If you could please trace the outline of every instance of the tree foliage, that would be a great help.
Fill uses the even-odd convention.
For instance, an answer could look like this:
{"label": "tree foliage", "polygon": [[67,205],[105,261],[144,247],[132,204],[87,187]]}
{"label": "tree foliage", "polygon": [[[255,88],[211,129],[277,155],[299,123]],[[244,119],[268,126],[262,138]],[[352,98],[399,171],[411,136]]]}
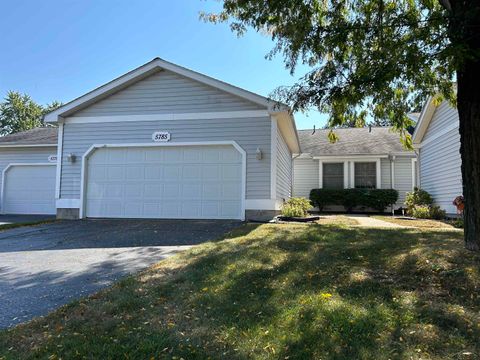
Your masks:
{"label": "tree foliage", "polygon": [[294,86],[278,88],[274,94],[277,99],[288,103],[294,111],[315,108],[329,115],[329,125],[333,127],[352,122],[352,118],[364,118],[368,113],[376,123],[389,123],[402,133],[407,145],[412,144],[406,129],[413,124],[407,113],[416,108],[430,95],[440,93],[442,97],[454,101],[452,82],[459,53],[465,49],[460,45],[453,46],[448,40],[446,14],[445,10],[437,1],[429,0],[274,0],[224,0],[222,12],[200,15],[204,20],[216,23],[229,21],[233,31],[240,35],[249,28],[268,33],[274,41],[274,47],[267,58],[280,54],[284,56],[286,67],[293,73],[300,62],[312,68]]}
{"label": "tree foliage", "polygon": [[61,102],[55,101],[45,106],[40,105],[33,101],[29,95],[13,91],[9,91],[5,97],[4,102],[0,103],[0,135],[2,136],[27,130],[38,127],[44,126],[43,120],[43,116],[47,113],[61,106]]}

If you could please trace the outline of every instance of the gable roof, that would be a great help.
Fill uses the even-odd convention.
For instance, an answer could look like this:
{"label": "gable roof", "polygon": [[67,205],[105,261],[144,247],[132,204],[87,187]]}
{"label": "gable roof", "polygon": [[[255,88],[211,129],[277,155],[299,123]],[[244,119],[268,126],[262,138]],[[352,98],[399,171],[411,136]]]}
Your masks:
{"label": "gable roof", "polygon": [[299,137],[302,151],[309,154],[313,157],[318,156],[333,156],[374,155],[403,154],[411,154],[412,152],[405,149],[401,143],[400,138],[398,133],[393,132],[391,127],[372,127],[371,130],[368,128],[343,128],[333,130],[339,138],[337,142],[331,143],[328,138],[329,129],[316,130],[314,134],[312,130],[299,130]]}
{"label": "gable roof", "polygon": [[420,144],[433,117],[436,107],[435,102],[433,96],[429,96],[423,107],[418,119],[412,138],[413,144]]}
{"label": "gable roof", "polygon": [[143,79],[160,70],[167,70],[221,90],[257,104],[274,113],[288,111],[290,110],[286,105],[278,103],[265,97],[213,78],[158,58],[154,58],[153,60],[101,86],[67,103],[46,115],[45,122],[56,122],[69,115],[118,91],[134,83]]}
{"label": "gable roof", "polygon": [[29,130],[21,132],[0,137],[0,147],[24,147],[33,146],[31,147],[40,146],[57,146],[57,137],[58,131],[57,127],[44,127],[40,128],[36,128]]}

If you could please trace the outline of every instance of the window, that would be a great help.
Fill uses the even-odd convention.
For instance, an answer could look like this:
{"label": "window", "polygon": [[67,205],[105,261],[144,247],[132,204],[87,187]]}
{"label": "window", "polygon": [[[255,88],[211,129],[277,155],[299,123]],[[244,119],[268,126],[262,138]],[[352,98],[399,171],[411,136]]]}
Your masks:
{"label": "window", "polygon": [[355,188],[359,188],[374,189],[376,188],[376,176],[377,178],[376,169],[376,162],[355,162],[354,171],[354,180]]}
{"label": "window", "polygon": [[344,189],[344,163],[323,163],[323,188],[328,189]]}

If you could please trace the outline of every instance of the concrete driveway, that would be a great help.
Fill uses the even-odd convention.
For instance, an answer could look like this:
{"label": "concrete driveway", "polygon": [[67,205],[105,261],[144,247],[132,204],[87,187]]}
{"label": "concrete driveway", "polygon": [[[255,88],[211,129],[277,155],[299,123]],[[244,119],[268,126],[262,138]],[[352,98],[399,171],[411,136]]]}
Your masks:
{"label": "concrete driveway", "polygon": [[52,310],[77,298],[91,294],[111,284],[122,276],[142,269],[193,245],[218,238],[242,223],[234,221],[166,220],[89,220],[85,221],[66,221],[7,230],[0,233],[0,328],[5,328],[46,314]]}

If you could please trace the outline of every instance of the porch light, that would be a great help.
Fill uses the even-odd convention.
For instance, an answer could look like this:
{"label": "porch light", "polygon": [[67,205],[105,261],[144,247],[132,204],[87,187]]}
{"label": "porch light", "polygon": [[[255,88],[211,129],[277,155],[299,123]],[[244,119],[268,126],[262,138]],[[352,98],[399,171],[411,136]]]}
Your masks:
{"label": "porch light", "polygon": [[263,156],[262,152],[259,147],[258,149],[257,147],[256,152],[256,158],[257,160],[261,160]]}
{"label": "porch light", "polygon": [[71,163],[75,163],[76,161],[76,155],[72,153],[69,153],[66,157],[67,161]]}

